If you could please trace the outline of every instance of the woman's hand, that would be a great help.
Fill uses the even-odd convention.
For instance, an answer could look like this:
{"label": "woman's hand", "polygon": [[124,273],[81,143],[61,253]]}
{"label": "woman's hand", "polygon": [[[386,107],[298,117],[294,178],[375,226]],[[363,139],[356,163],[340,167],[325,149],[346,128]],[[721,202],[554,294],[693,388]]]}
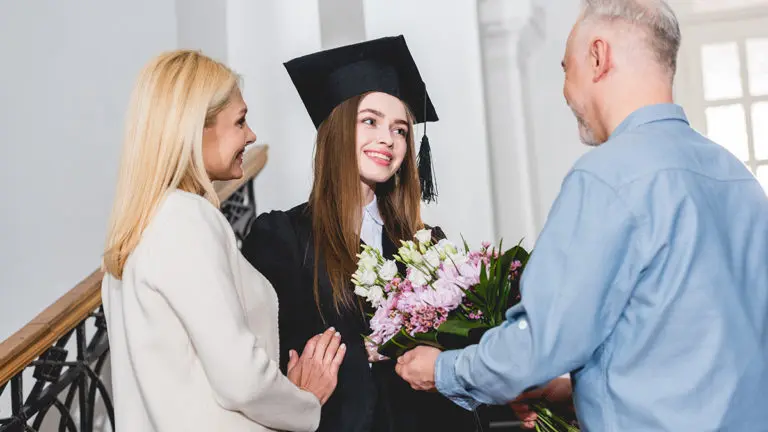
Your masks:
{"label": "woman's hand", "polygon": [[569,377],[558,377],[543,386],[522,394],[513,401],[509,402],[509,405],[523,424],[523,429],[534,429],[537,416],[532,409],[528,402],[533,401],[539,401],[543,400],[551,403],[568,405],[571,410],[573,410],[572,392],[572,385]]}
{"label": "woman's hand", "polygon": [[288,378],[301,389],[311,392],[317,397],[321,404],[325,403],[333,392],[337,384],[337,374],[346,352],[346,345],[341,343],[340,334],[331,327],[322,334],[315,336],[308,341],[300,358],[294,350],[289,351],[290,358],[288,365]]}

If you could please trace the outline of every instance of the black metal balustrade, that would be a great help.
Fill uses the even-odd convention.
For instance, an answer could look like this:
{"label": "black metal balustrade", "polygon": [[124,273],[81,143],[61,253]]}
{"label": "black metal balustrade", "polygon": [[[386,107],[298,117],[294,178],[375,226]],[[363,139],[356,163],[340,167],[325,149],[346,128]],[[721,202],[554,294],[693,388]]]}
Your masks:
{"label": "black metal balustrade", "polygon": [[238,247],[240,247],[243,240],[250,230],[252,224],[256,218],[257,214],[254,187],[252,182],[247,182],[234,193],[221,205],[221,210],[231,225],[238,241]]}
{"label": "black metal balustrade", "polygon": [[[33,376],[35,382],[28,396],[24,399],[23,372],[16,375],[10,380],[11,404],[11,416],[0,420],[0,432],[39,431],[49,412],[59,413],[59,431],[92,431],[94,426],[94,416],[98,396],[103,404],[113,431],[114,429],[114,412],[110,394],[101,376],[102,371],[108,358],[109,348],[105,319],[101,307],[59,340],[38,359],[27,366],[34,369]],[[76,348],[74,353],[70,353],[67,347],[74,334]],[[95,331],[89,340],[87,336],[87,328],[92,321]],[[74,402],[77,401],[78,422],[72,415]],[[0,392],[0,397],[7,389],[7,384]]]}

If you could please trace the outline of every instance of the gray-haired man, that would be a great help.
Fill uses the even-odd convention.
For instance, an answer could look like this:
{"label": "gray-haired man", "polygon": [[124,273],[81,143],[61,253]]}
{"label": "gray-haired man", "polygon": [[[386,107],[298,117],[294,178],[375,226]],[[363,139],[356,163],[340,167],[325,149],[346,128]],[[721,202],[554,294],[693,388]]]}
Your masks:
{"label": "gray-haired man", "polygon": [[505,324],[486,333],[478,345],[442,353],[431,347],[418,347],[400,358],[396,371],[414,387],[426,391],[433,387],[467,409],[481,403],[503,403],[562,374],[571,372],[575,405],[583,429],[599,431],[718,430],[768,430],[765,390],[768,386],[768,197],[744,165],[722,147],[697,134],[689,125],[681,107],[672,103],[672,85],[680,39],[679,26],[673,13],[662,0],[585,0],[582,14],[569,37],[564,60],[566,100],[577,118],[582,142],[597,147],[578,161],[565,179],[522,279],[522,303],[508,310]]}

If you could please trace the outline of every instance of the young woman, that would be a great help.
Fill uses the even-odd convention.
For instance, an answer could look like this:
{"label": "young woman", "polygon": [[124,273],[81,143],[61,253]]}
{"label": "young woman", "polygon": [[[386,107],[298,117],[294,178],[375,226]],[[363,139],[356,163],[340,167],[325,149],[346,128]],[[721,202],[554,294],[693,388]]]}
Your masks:
{"label": "young woman", "polygon": [[390,259],[401,240],[409,239],[424,226],[420,216],[420,180],[414,146],[414,122],[435,121],[437,117],[403,37],[380,39],[312,54],[288,62],[286,66],[318,130],[317,135],[313,186],[308,202],[286,212],[276,211],[259,216],[244,242],[243,252],[247,259],[271,281],[278,294],[281,352],[299,348],[304,340],[329,324],[337,328],[348,345],[347,355],[340,369],[338,389],[323,408],[320,431],[395,431],[400,432],[433,430],[474,431],[474,416],[436,393],[420,393],[413,390],[395,374],[393,360],[376,361],[375,355],[366,351],[362,335],[370,333],[365,305],[355,297],[350,280],[362,242],[380,249]]}
{"label": "young woman", "polygon": [[319,423],[321,407],[336,387],[336,373],[346,351],[337,333],[331,328],[320,337],[311,335],[300,360],[294,351],[287,365],[288,378],[278,370],[277,298],[268,281],[243,259],[237,248],[234,233],[220,211],[211,180],[227,180],[242,177],[242,152],[256,137],[245,121],[247,108],[240,93],[237,76],[225,66],[193,51],[175,51],[158,56],[143,69],[132,95],[118,183],[104,259],[102,294],[109,332],[117,431],[262,431],[271,430],[314,431]]}

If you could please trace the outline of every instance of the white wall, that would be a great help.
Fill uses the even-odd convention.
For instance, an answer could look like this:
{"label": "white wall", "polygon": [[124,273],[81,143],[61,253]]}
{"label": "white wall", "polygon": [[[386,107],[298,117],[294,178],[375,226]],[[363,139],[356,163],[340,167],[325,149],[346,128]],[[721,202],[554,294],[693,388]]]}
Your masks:
{"label": "white wall", "polygon": [[363,5],[363,0],[318,0],[320,19],[321,37],[323,49],[328,49],[361,41],[366,39],[365,24]]}
{"label": "white wall", "polygon": [[176,44],[175,48],[198,50],[217,60],[226,62],[228,42],[227,33],[227,1],[193,0],[175,0]]}
{"label": "white wall", "polygon": [[[427,223],[441,226],[450,238],[458,240],[462,234],[473,246],[484,240],[494,241],[496,236],[493,215],[488,148],[486,130],[476,0],[453,0],[448,8],[444,0],[391,0],[384,2],[377,0],[364,0],[366,34],[368,39],[403,34],[423,78],[440,120],[427,126],[439,192],[438,203],[424,207],[424,218]],[[418,127],[417,141],[421,140],[421,128]]]}
{"label": "white wall", "polygon": [[269,160],[264,170],[255,181],[258,212],[276,209],[288,209],[307,200],[311,186],[315,129],[282,63],[294,57],[321,49],[319,13],[317,0],[294,0],[290,2],[256,2],[248,0],[229,0],[227,13],[228,19],[228,62],[244,79],[244,97],[249,107],[248,121],[258,138],[258,142],[269,144]]}
{"label": "white wall", "polygon": [[173,48],[176,43],[176,26],[173,0],[134,0],[130,2],[28,0],[0,2],[0,159],[0,182],[2,189],[0,222],[0,340],[13,333],[98,266],[114,189],[124,113],[132,83],[141,66],[158,51]]}

